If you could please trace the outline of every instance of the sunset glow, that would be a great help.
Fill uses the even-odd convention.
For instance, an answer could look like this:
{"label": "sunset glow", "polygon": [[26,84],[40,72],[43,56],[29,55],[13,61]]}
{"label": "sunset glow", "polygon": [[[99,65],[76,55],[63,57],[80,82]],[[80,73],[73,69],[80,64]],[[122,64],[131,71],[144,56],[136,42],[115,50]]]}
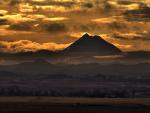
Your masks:
{"label": "sunset glow", "polygon": [[94,35],[99,35],[111,43],[115,44],[118,47],[124,51],[135,51],[139,50],[150,51],[150,4],[149,0],[88,0],[1,0],[0,3],[0,51],[5,52],[11,52],[34,51],[42,49],[53,50],[53,51],[63,49],[81,37],[84,33],[88,33]]}

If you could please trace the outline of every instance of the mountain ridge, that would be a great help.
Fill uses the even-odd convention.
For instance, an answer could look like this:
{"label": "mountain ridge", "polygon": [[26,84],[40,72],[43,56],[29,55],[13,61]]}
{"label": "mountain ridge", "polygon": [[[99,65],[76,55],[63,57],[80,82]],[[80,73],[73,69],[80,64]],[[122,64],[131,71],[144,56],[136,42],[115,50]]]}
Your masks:
{"label": "mountain ridge", "polygon": [[112,44],[104,40],[104,39],[97,35],[93,36],[90,36],[90,35],[86,33],[87,34],[85,34],[79,39],[72,44],[70,46],[63,50],[64,53],[67,54],[77,55],[77,54],[81,55],[79,54],[85,55],[83,54],[94,55],[117,55],[123,52],[118,48]]}

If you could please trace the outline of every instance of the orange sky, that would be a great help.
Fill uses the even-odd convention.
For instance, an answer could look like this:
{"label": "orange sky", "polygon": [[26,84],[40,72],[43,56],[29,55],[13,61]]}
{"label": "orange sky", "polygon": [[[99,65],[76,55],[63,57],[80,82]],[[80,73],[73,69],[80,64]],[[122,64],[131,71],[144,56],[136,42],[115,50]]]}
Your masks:
{"label": "orange sky", "polygon": [[63,49],[83,35],[86,31],[87,32],[93,35],[96,34],[101,36],[108,41],[114,44],[121,49],[125,51],[141,50],[150,51],[150,4],[149,0],[0,0],[0,51],[5,52],[13,52],[30,51],[34,51],[42,49],[54,50]]}

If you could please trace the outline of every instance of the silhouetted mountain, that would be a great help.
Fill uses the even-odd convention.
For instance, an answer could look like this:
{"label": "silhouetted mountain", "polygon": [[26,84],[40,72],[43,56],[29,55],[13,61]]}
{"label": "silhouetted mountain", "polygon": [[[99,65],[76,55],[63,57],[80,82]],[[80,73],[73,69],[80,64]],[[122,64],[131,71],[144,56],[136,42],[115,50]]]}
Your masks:
{"label": "silhouetted mountain", "polygon": [[56,68],[55,67],[53,64],[51,64],[45,60],[43,59],[36,59],[36,60],[32,62],[30,61],[31,62],[26,62],[12,66],[8,66],[8,70],[12,70],[12,72],[16,72],[20,73],[24,72],[22,73],[38,74],[39,74],[43,73],[46,74],[50,72],[51,72],[52,69],[52,74],[54,72],[58,72],[54,70],[58,69]]}
{"label": "silhouetted mountain", "polygon": [[149,75],[150,71],[150,63],[146,63],[132,64],[133,65],[127,64],[108,64],[110,65],[92,63],[88,64],[80,64],[76,65],[70,64],[50,64],[50,63],[45,61],[45,60],[37,60],[33,62],[28,62],[14,65],[8,66],[0,66],[0,71],[4,71],[21,74],[30,74],[28,75],[37,74],[55,74],[68,75],[75,76],[92,75],[102,74],[107,75],[122,75],[127,77],[130,76],[137,76],[138,78],[138,75]]}
{"label": "silhouetted mountain", "polygon": [[49,66],[51,64],[49,62],[43,59],[37,59],[32,62],[27,62],[19,64],[21,65],[32,65],[39,66],[37,65],[44,66]]}
{"label": "silhouetted mountain", "polygon": [[121,50],[116,47],[112,44],[111,44],[103,39],[99,36],[95,35],[96,36],[90,36],[87,34],[84,35],[78,40],[72,44],[67,48],[64,51],[65,54],[74,55],[82,55],[80,54],[85,55],[117,55],[121,53]]}

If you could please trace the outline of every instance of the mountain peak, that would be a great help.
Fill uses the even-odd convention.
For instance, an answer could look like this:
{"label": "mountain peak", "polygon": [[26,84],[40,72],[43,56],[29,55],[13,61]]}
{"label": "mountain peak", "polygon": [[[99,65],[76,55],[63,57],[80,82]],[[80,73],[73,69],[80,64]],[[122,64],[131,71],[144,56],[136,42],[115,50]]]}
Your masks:
{"label": "mountain peak", "polygon": [[86,33],[80,38],[90,38],[90,35],[87,33]]}
{"label": "mountain peak", "polygon": [[96,35],[93,36],[88,34],[89,33],[85,33],[80,39],[84,38],[83,39],[85,38],[90,39],[102,39],[100,36]]}
{"label": "mountain peak", "polygon": [[84,55],[82,54],[86,55],[85,54],[91,55],[95,54],[93,55],[113,55],[120,54],[121,52],[121,50],[117,48],[117,47],[110,43],[104,40],[104,39],[97,35],[93,36],[90,36],[90,35],[86,33],[86,34],[83,35],[80,39],[76,41],[63,51],[66,53],[71,54],[76,54],[76,55],[80,54]]}
{"label": "mountain peak", "polygon": [[88,35],[90,34],[86,33],[82,36],[90,36]]}

